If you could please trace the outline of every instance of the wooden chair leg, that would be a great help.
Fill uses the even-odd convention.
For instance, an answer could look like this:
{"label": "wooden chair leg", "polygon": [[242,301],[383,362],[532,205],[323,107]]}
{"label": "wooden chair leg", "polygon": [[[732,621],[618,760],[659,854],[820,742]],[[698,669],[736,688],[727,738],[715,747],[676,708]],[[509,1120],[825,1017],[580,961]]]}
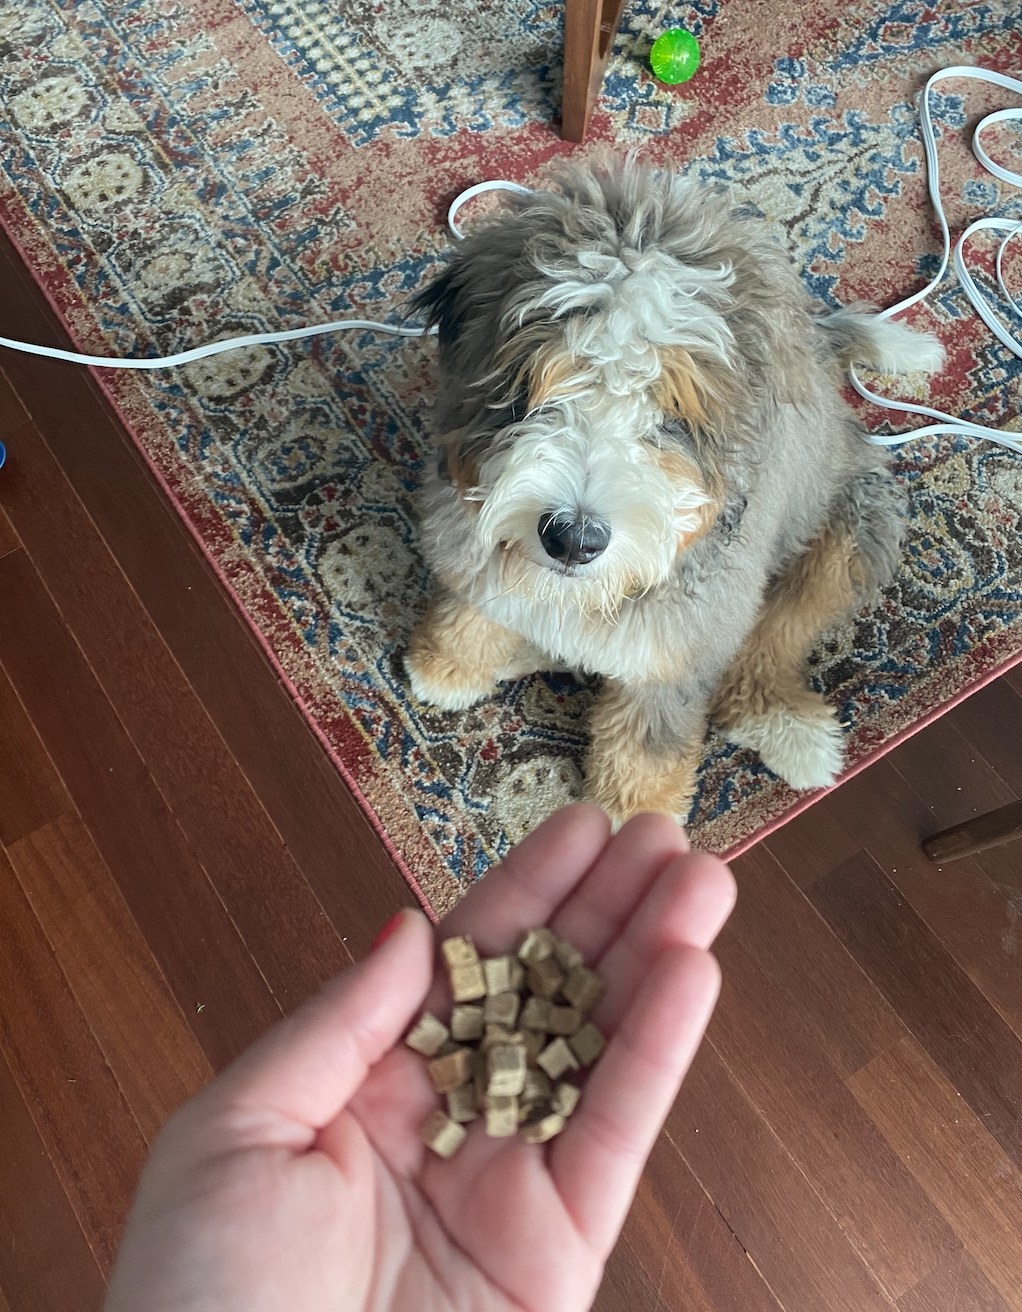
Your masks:
{"label": "wooden chair leg", "polygon": [[594,105],[598,96],[624,6],[624,0],[565,0],[564,71],[561,134],[564,139],[578,143],[584,139]]}
{"label": "wooden chair leg", "polygon": [[938,833],[925,840],[922,849],[930,859],[938,863],[952,861],[1022,837],[1022,801],[1015,801],[995,810]]}

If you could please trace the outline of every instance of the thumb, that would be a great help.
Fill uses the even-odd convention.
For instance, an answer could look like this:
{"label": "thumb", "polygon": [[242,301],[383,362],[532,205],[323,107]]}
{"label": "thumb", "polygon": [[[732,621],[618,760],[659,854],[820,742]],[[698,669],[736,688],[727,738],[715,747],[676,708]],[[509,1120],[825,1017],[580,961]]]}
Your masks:
{"label": "thumb", "polygon": [[335,1118],[362,1083],[371,1066],[397,1043],[422,1004],[432,979],[434,940],[431,925],[420,911],[402,910],[368,958],[337,977],[288,1018],[275,1025],[197,1097],[211,1112],[213,1103],[256,1112],[270,1110],[277,1116],[316,1130]]}

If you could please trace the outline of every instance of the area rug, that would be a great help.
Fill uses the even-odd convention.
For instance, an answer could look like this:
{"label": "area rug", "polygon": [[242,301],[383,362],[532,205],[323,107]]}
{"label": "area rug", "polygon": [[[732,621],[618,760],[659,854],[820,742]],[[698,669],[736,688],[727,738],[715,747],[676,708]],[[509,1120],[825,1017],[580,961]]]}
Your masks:
{"label": "area rug", "polygon": [[[1018,75],[1022,57],[1016,2],[708,0],[674,6],[640,0],[628,6],[587,143],[571,148],[558,138],[562,0],[377,0],[5,0],[0,16],[4,225],[81,349],[100,354],[164,355],[208,340],[354,315],[397,321],[448,245],[443,211],[463,186],[496,176],[536,185],[554,157],[615,143],[732,183],[775,224],[821,301],[891,303],[929,278],[939,250],[926,196],[915,99],[930,71],[967,62]],[[159,374],[99,372],[101,384],[421,899],[440,913],[542,816],[577,794],[592,683],[554,675],[521,681],[466,714],[437,713],[411,699],[401,659],[428,585],[416,544],[415,499],[427,454],[435,364],[433,343],[353,333],[286,347],[259,347]],[[826,638],[812,673],[848,723],[849,769],[856,770],[1017,659],[1022,643],[1022,458],[982,442],[938,437],[899,448],[898,469],[911,497],[912,531],[900,575],[875,608]],[[945,408],[999,425],[1018,423],[1020,363],[980,324],[949,277],[918,319],[946,341],[950,365],[924,394]],[[711,737],[691,831],[698,845],[735,853],[806,803],[747,754]],[[1020,215],[1019,197],[977,170],[964,129],[1004,100],[991,88],[945,82],[936,101],[950,220],[956,228],[980,211]],[[652,38],[679,23],[700,38],[703,62],[693,81],[673,89],[654,81],[645,64]],[[1007,127],[990,149],[1019,153]]]}

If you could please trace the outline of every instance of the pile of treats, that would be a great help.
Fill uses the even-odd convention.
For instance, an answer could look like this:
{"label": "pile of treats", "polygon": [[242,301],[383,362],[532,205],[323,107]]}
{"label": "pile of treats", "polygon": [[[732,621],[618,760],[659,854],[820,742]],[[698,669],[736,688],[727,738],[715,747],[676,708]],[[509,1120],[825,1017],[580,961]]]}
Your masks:
{"label": "pile of treats", "polygon": [[580,1088],[567,1077],[591,1065],[604,1049],[603,1035],[587,1017],[604,991],[600,977],[584,965],[580,952],[543,927],[526,932],[513,955],[480,958],[470,937],[447,938],[442,944],[454,1004],[448,1026],[426,1011],[404,1041],[429,1060],[428,1069],[435,1090],[446,1099],[446,1109],[436,1108],[421,1128],[422,1140],[441,1157],[452,1157],[467,1136],[466,1124],[483,1116],[487,1134],[495,1138],[519,1135],[530,1143],[544,1143],[560,1132],[579,1100]]}

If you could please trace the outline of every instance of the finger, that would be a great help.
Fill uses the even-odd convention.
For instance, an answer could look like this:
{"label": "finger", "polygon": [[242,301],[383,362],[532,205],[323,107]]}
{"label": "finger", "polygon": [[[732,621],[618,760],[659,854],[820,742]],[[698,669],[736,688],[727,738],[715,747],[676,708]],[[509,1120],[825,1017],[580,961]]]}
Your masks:
{"label": "finger", "polygon": [[530,833],[501,863],[473,888],[440,925],[442,936],[471,934],[482,953],[504,952],[520,930],[548,924],[554,910],[588,872],[607,846],[611,828],[605,813],[593,804],[577,803],[561,809]]}
{"label": "finger", "polygon": [[635,913],[636,909],[669,862],[689,851],[686,833],[666,815],[644,814],[629,820],[607,845],[589,872],[564,901],[558,911],[553,924],[556,933],[577,948],[588,963],[597,962]]}
{"label": "finger", "polygon": [[717,858],[701,853],[690,853],[678,857],[667,865],[623,929],[593,966],[606,982],[606,990],[593,1018],[605,1032],[613,1033],[644,981],[652,963],[668,947],[689,946],[708,950],[735,905],[736,885],[729,868]]}
{"label": "finger", "polygon": [[[420,1008],[432,978],[433,932],[422,913],[406,908],[392,933],[362,962],[344,973],[288,1018],[277,1024],[195,1099],[200,1112],[225,1107],[250,1111],[272,1111],[283,1135],[311,1141],[316,1131],[339,1114],[374,1064],[395,1045]],[[256,1117],[252,1121],[253,1133],[269,1133]]]}
{"label": "finger", "polygon": [[613,1246],[629,1208],[643,1167],[704,1033],[719,992],[721,974],[714,958],[698,949],[679,946],[662,953],[587,1081],[584,1095],[566,1130],[554,1141],[550,1155],[550,1169],[557,1188],[578,1229],[605,1256]]}

